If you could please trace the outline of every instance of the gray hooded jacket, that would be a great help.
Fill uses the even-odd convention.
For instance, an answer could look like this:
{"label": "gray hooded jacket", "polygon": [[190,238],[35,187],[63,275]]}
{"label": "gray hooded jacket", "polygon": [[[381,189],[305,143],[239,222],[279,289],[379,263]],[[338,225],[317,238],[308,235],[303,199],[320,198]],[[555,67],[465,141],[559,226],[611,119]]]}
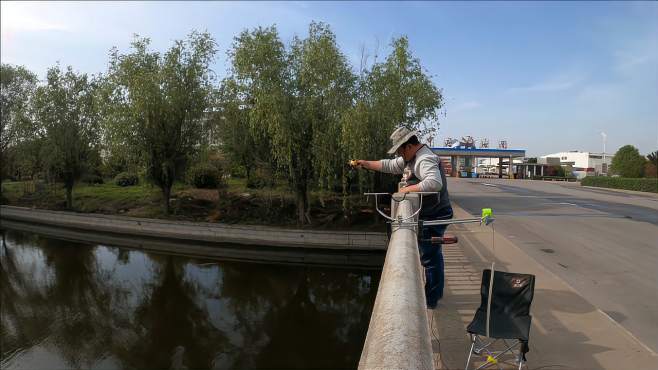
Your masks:
{"label": "gray hooded jacket", "polygon": [[407,167],[414,176],[407,181],[411,184],[418,184],[421,192],[438,192],[437,196],[425,196],[423,199],[423,208],[421,211],[421,218],[432,218],[452,216],[452,210],[449,199],[446,180],[439,157],[430,150],[427,146],[423,145],[416,153],[413,159],[406,163],[402,157],[398,157],[394,159],[383,159],[380,161],[382,166],[381,172],[396,174],[402,174]]}

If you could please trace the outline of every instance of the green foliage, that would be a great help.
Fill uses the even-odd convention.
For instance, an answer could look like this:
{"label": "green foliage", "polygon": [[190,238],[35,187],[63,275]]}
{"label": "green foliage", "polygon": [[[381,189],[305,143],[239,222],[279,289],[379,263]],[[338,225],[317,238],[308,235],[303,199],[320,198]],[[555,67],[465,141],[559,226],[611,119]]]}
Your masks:
{"label": "green foliage", "polygon": [[222,182],[222,175],[220,170],[216,167],[207,163],[201,163],[193,166],[188,170],[187,179],[188,184],[195,186],[197,188],[208,188],[215,189],[219,187]]}
{"label": "green foliage", "polygon": [[[308,37],[304,39],[295,38],[287,51],[274,27],[244,31],[236,38],[231,52],[235,87],[244,97],[239,104],[233,98],[233,106],[248,110],[249,127],[253,141],[270,143],[256,150],[269,149],[269,156],[284,172],[297,196],[298,218],[300,223],[310,222],[308,196],[309,186],[316,184],[328,187],[338,180],[341,165],[345,160],[340,144],[342,115],[351,105],[354,78],[345,56],[339,50],[334,35],[326,24],[310,23]],[[243,126],[239,117],[233,123]]]}
{"label": "green foliage", "polygon": [[629,178],[617,177],[589,176],[581,180],[581,186],[591,186],[609,188],[622,189],[658,193],[658,178]]}
{"label": "green foliage", "polygon": [[74,184],[89,168],[90,161],[96,154],[99,137],[98,132],[98,112],[95,106],[93,97],[95,85],[93,81],[89,81],[86,74],[76,74],[70,66],[63,72],[58,65],[48,70],[46,85],[38,87],[35,93],[33,108],[35,119],[35,129],[36,135],[42,137],[41,155],[45,168],[52,177],[63,181],[66,189],[67,208],[72,208],[72,191]]}
{"label": "green foliage", "polygon": [[658,167],[658,150],[654,151],[656,152],[652,152],[648,154],[647,155],[647,160],[652,164],[657,167]]}
{"label": "green foliage", "polygon": [[217,120],[222,139],[222,150],[226,152],[232,165],[245,169],[250,186],[262,186],[258,181],[250,179],[254,168],[269,168],[271,174],[280,169],[296,195],[298,223],[310,222],[308,194],[311,187],[334,190],[342,187],[345,200],[355,180],[362,186],[384,185],[381,177],[366,173],[358,178],[346,167],[347,159],[360,158],[375,159],[385,157],[390,133],[399,125],[406,125],[427,134],[436,130],[438,111],[442,106],[442,95],[422,68],[419,60],[412,56],[406,36],[392,41],[393,50],[383,63],[374,63],[371,69],[362,69],[359,79],[355,76],[349,63],[337,44],[335,35],[326,24],[312,22],[305,38],[295,37],[287,48],[282,42],[275,27],[261,28],[243,32],[235,39],[231,52],[232,74],[222,82],[217,98]]}
{"label": "green foliage", "polygon": [[42,166],[41,150],[44,139],[36,136],[36,132],[29,135],[22,136],[16,144],[9,147],[3,157],[3,166],[5,170],[6,176],[15,180],[21,180],[32,179],[38,176],[42,172],[43,164]]}
{"label": "green foliage", "polygon": [[563,166],[553,166],[553,172],[552,170],[553,176],[560,177],[564,177],[566,176],[566,172]]}
{"label": "green foliage", "polygon": [[[391,46],[392,50],[383,63],[376,63],[369,69],[363,67],[357,86],[356,103],[344,117],[342,137],[342,145],[349,158],[372,159],[385,158],[389,143],[389,136],[396,127],[403,125],[418,130],[423,134],[434,134],[438,126],[438,111],[443,105],[442,93],[433,83],[423,69],[419,59],[412,55],[407,37],[392,40]],[[382,179],[370,173],[362,173],[358,180],[360,187],[383,189],[389,187]],[[349,184],[348,173],[344,173],[344,188]]]}
{"label": "green foliage", "polygon": [[255,166],[271,160],[269,140],[250,124],[247,104],[241,92],[242,88],[234,78],[226,78],[220,85],[217,95],[217,111],[213,116],[221,141],[220,148],[227,156],[233,167],[237,167],[246,175],[248,182]]}
{"label": "green foliage", "polygon": [[114,179],[114,184],[122,187],[131,186],[137,185],[139,181],[137,175],[133,173],[126,172],[122,172],[117,175]]}
{"label": "green foliage", "polygon": [[[124,213],[128,210],[135,210],[131,215],[139,217],[163,217],[161,210],[157,205],[159,198],[157,190],[149,186],[134,186],[124,187],[118,186],[112,182],[107,182],[103,184],[87,185],[82,182],[75,186],[76,195],[75,210],[81,212],[96,212],[110,214]],[[37,186],[35,192],[27,195],[22,190],[24,183],[18,182],[10,183],[4,182],[3,187],[3,192],[6,196],[10,205],[34,207],[59,210],[63,208],[61,200],[64,196],[65,190],[60,186]]]}
{"label": "green foliage", "polygon": [[[25,154],[29,155],[33,153],[23,153],[20,149],[26,149],[26,147],[17,148],[22,142],[26,141],[26,132],[31,125],[31,121],[29,111],[30,106],[37,84],[37,76],[32,72],[21,66],[14,66],[9,64],[1,63],[0,69],[0,179],[12,172],[11,164],[16,160],[20,159]],[[13,156],[8,156],[7,152],[10,147],[14,147]]]}
{"label": "green foliage", "polygon": [[646,156],[647,160],[647,162],[645,166],[644,173],[645,177],[658,177],[658,151],[653,151],[655,152],[650,153]]}
{"label": "green foliage", "polygon": [[246,183],[246,187],[250,189],[254,189],[273,188],[275,185],[275,181],[274,177],[263,168],[258,168],[255,172],[251,177],[247,179]]}
{"label": "green foliage", "polygon": [[136,172],[130,167],[127,162],[126,156],[116,155],[113,153],[108,155],[103,159],[100,170],[102,176],[108,178],[113,178],[117,175],[122,172]]}
{"label": "green foliage", "polygon": [[383,100],[378,103],[382,109],[388,108],[386,114],[392,116],[397,125],[403,125],[426,132],[432,129],[427,123],[433,123],[437,118],[437,110],[443,106],[441,91],[436,88],[429,76],[425,74],[418,58],[413,57],[410,50],[408,38],[404,36],[392,41],[391,46],[393,50],[382,65],[375,65],[372,72],[373,78],[373,86],[377,97]]}
{"label": "green foliage", "polygon": [[103,184],[104,182],[103,178],[101,176],[94,174],[87,174],[82,176],[81,181],[85,183],[90,185],[99,184]]}
{"label": "green foliage", "polygon": [[192,32],[186,41],[175,41],[173,46],[165,53],[149,51],[150,39],[136,37],[132,44],[132,52],[120,55],[116,48],[111,50],[108,83],[103,95],[109,102],[112,114],[106,122],[107,137],[111,138],[115,147],[127,146],[142,159],[147,170],[148,178],[162,190],[165,212],[169,213],[169,199],[173,182],[183,174],[189,159],[204,141],[204,122],[210,102],[213,78],[209,67],[216,52],[216,43],[208,33]]}
{"label": "green foliage", "polygon": [[625,145],[618,150],[612,159],[611,168],[612,173],[620,175],[621,177],[634,178],[638,178],[643,176],[645,160],[645,158],[640,155],[638,149],[631,145]]}
{"label": "green foliage", "polygon": [[[15,179],[41,179],[65,182],[68,207],[72,207],[72,190],[76,182],[97,183],[104,178],[124,178],[125,173],[155,183],[162,192],[165,212],[169,214],[169,200],[173,183],[189,174],[190,182],[205,187],[222,187],[222,183],[213,184],[213,178],[222,179],[209,166],[246,176],[245,186],[252,189],[287,185],[294,191],[298,223],[311,221],[311,190],[342,191],[345,203],[357,187],[386,187],[391,177],[350,170],[346,165],[348,159],[375,159],[385,157],[390,133],[399,125],[406,125],[427,134],[438,128],[438,111],[442,106],[442,95],[412,53],[406,36],[392,40],[390,55],[369,67],[363,65],[357,78],[328,24],[312,22],[307,34],[283,44],[275,26],[243,31],[236,37],[229,53],[231,70],[216,88],[210,67],[216,53],[216,43],[209,34],[193,32],[185,40],[177,41],[163,53],[150,50],[150,39],[135,37],[128,52],[120,53],[117,48],[111,49],[107,74],[92,78],[55,67],[48,71],[47,83],[38,87],[36,76],[23,68],[3,64],[0,69],[2,86],[2,151],[3,173]],[[131,176],[121,183],[134,183]]]}
{"label": "green foliage", "polygon": [[[336,43],[335,35],[325,23],[310,23],[308,37],[303,40],[294,40],[290,56],[293,78],[291,82],[294,96],[299,96],[293,109],[293,117],[297,118],[296,125],[285,127],[284,131],[294,131],[300,129],[307,132],[309,136],[300,140],[299,145],[308,147],[309,155],[305,165],[314,176],[309,176],[308,181],[316,181],[322,188],[329,189],[337,181],[347,157],[341,149],[342,119],[347,110],[351,108],[354,91],[355,78],[346,59]],[[286,153],[289,158],[293,158],[294,153]]]}

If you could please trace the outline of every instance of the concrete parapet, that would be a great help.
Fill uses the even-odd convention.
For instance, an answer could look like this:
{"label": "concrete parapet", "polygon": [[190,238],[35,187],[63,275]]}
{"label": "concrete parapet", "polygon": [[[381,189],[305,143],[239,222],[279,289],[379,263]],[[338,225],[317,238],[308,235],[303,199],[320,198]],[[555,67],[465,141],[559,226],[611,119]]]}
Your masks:
{"label": "concrete parapet", "polygon": [[[433,369],[433,361],[428,322],[426,314],[424,288],[415,228],[397,226],[393,225],[382,274],[363,350],[359,364],[359,369]],[[413,214],[419,205],[417,194],[409,194],[405,197],[399,194],[395,194],[392,201],[393,216],[405,218]]]}

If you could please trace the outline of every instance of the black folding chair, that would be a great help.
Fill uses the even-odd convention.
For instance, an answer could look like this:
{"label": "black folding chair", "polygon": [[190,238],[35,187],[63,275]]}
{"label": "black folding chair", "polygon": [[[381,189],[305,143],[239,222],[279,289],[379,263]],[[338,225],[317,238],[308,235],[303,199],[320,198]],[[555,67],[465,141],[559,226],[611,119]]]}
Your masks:
{"label": "black folding chair", "polygon": [[[487,332],[487,309],[489,297],[489,287],[491,276],[491,270],[487,269],[483,271],[481,287],[481,304],[467,328],[471,338],[471,347],[465,368],[469,369],[473,354],[483,356],[485,362],[476,369],[483,369],[492,366],[502,369],[501,363],[506,363],[506,354],[514,355],[514,350],[518,348],[518,354],[515,360],[519,370],[527,360],[525,355],[529,350],[528,344],[531,322],[530,307],[534,296],[535,275],[495,271],[493,281],[492,297],[489,318],[489,328]],[[501,349],[495,348],[501,342],[505,346]]]}

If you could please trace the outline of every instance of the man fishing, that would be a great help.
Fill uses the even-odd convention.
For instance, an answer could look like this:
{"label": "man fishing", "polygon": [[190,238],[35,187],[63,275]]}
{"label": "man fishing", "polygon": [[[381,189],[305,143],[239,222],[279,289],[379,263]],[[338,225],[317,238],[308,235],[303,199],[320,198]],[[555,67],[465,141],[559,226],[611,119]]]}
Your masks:
{"label": "man fishing", "polygon": [[[396,154],[396,158],[371,161],[365,160],[356,160],[354,164],[358,168],[363,168],[393,174],[404,174],[403,181],[407,185],[399,189],[399,193],[424,192],[431,192],[436,194],[423,195],[422,208],[419,215],[420,220],[449,219],[453,217],[453,211],[450,203],[445,175],[442,169],[440,158],[432,152],[430,148],[419,142],[419,133],[404,127],[398,127],[390,137],[392,145],[388,152],[389,155]],[[443,296],[444,280],[444,262],[441,246],[432,245],[430,241],[431,237],[443,237],[447,224],[423,227],[419,249],[421,262],[425,270],[425,291],[427,308],[432,309],[436,308],[438,301]]]}

